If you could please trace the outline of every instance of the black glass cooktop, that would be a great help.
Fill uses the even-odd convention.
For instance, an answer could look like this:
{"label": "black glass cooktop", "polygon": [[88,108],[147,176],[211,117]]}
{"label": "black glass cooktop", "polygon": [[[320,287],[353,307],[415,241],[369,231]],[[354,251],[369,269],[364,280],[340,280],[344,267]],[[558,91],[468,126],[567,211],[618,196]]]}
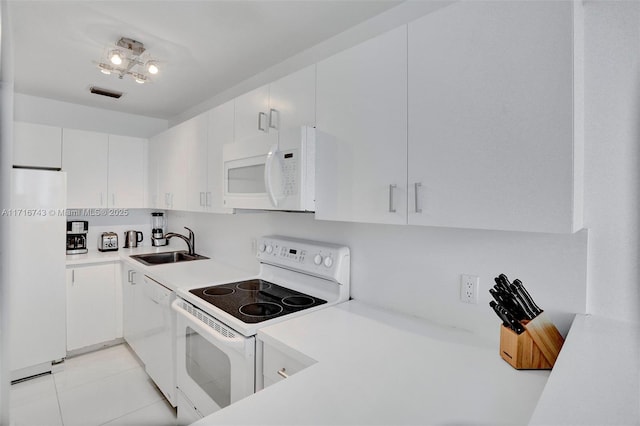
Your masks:
{"label": "black glass cooktop", "polygon": [[263,280],[255,279],[251,280],[206,287],[190,290],[191,293],[200,298],[246,323],[257,323],[327,303],[325,301]]}

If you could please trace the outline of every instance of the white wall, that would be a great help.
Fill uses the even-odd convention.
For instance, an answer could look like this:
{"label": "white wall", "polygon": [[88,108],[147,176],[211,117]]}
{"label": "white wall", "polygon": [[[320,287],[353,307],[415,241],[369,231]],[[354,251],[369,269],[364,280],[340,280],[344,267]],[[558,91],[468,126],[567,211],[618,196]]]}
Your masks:
{"label": "white wall", "polygon": [[160,119],[96,108],[34,96],[16,93],[14,101],[14,120],[77,129],[146,138],[153,136],[167,129],[169,122]]}
{"label": "white wall", "polygon": [[[491,299],[488,289],[494,285],[493,278],[503,272],[512,279],[520,278],[543,309],[547,310],[563,333],[567,330],[572,316],[566,313],[586,312],[586,275],[587,231],[571,235],[487,231],[408,226],[377,225],[322,221],[316,221],[311,214],[272,212],[247,213],[228,215],[170,212],[168,216],[168,230],[184,233],[183,225],[196,231],[196,251],[256,273],[258,267],[252,248],[252,240],[262,235],[275,234],[340,243],[350,247],[352,255],[351,297],[375,305],[449,325],[469,329],[497,341],[499,321],[488,305]],[[478,306],[459,303],[459,283],[462,272],[480,276],[480,297]],[[171,241],[171,245],[178,249],[184,249],[182,241]]]}
{"label": "white wall", "polygon": [[634,1],[587,1],[585,5],[585,177],[585,225],[591,229],[588,262],[588,310],[592,313],[626,321],[640,322],[640,218],[638,214],[640,205],[640,3]]}
{"label": "white wall", "polygon": [[[1,0],[0,5],[0,128],[0,207],[6,207],[10,204],[11,172],[13,153],[13,110],[12,106],[14,91],[13,66],[13,51],[7,4],[5,0]],[[0,249],[0,425],[9,424],[10,416],[10,399],[9,395],[10,381],[9,369],[10,364],[8,347],[9,339],[8,333],[9,327],[9,285],[11,273],[9,269],[11,267],[9,257],[11,230],[8,216],[2,216],[0,220]]]}

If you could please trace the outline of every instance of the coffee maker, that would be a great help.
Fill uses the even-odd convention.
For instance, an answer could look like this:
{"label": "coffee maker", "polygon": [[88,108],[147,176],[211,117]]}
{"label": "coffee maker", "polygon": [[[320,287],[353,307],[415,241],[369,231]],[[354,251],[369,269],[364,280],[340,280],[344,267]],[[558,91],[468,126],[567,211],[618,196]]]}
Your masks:
{"label": "coffee maker", "polygon": [[88,221],[67,221],[66,250],[66,254],[82,254],[88,252],[87,245]]}
{"label": "coffee maker", "polygon": [[163,212],[151,212],[152,220],[152,236],[151,238],[152,242],[152,246],[164,246],[168,245],[168,240],[165,236],[166,230],[166,219]]}

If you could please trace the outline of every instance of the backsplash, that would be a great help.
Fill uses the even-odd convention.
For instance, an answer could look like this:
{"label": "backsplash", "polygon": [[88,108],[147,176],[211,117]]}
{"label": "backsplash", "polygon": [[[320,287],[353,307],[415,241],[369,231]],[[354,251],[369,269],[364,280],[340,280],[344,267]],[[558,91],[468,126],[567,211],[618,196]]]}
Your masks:
{"label": "backsplash", "polygon": [[[586,312],[587,230],[570,235],[383,225],[318,221],[310,214],[274,212],[249,212],[232,215],[168,212],[168,231],[184,232],[183,225],[192,228],[196,234],[196,252],[253,272],[258,271],[254,243],[258,236],[274,234],[345,244],[351,248],[351,297],[380,307],[431,320],[446,325],[468,329],[497,341],[499,321],[488,305],[491,297],[488,291],[497,275],[504,272],[510,279],[520,278],[538,303],[551,317],[563,334],[567,332],[574,314]],[[460,274],[472,274],[480,277],[479,300],[477,306],[459,302]]]}
{"label": "backsplash", "polygon": [[[129,230],[141,231],[143,234],[142,246],[151,246],[151,210],[139,209],[128,209],[128,214],[120,216],[97,215],[93,216],[67,216],[67,220],[85,220],[89,222],[89,229],[87,237],[87,248],[91,251],[96,251],[98,246],[98,237],[104,232],[115,232],[118,236],[118,244],[121,249],[124,245],[124,233]],[[82,213],[82,210],[77,211]]]}

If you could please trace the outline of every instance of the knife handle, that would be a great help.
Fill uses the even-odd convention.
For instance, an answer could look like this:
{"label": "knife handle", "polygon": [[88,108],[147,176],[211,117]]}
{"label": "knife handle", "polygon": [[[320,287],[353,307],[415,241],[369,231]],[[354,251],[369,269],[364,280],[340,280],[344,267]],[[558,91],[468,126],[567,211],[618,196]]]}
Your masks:
{"label": "knife handle", "polygon": [[515,285],[520,289],[527,300],[529,304],[533,309],[536,316],[543,312],[541,308],[536,304],[531,296],[522,283],[519,279],[515,279],[513,283]]}

